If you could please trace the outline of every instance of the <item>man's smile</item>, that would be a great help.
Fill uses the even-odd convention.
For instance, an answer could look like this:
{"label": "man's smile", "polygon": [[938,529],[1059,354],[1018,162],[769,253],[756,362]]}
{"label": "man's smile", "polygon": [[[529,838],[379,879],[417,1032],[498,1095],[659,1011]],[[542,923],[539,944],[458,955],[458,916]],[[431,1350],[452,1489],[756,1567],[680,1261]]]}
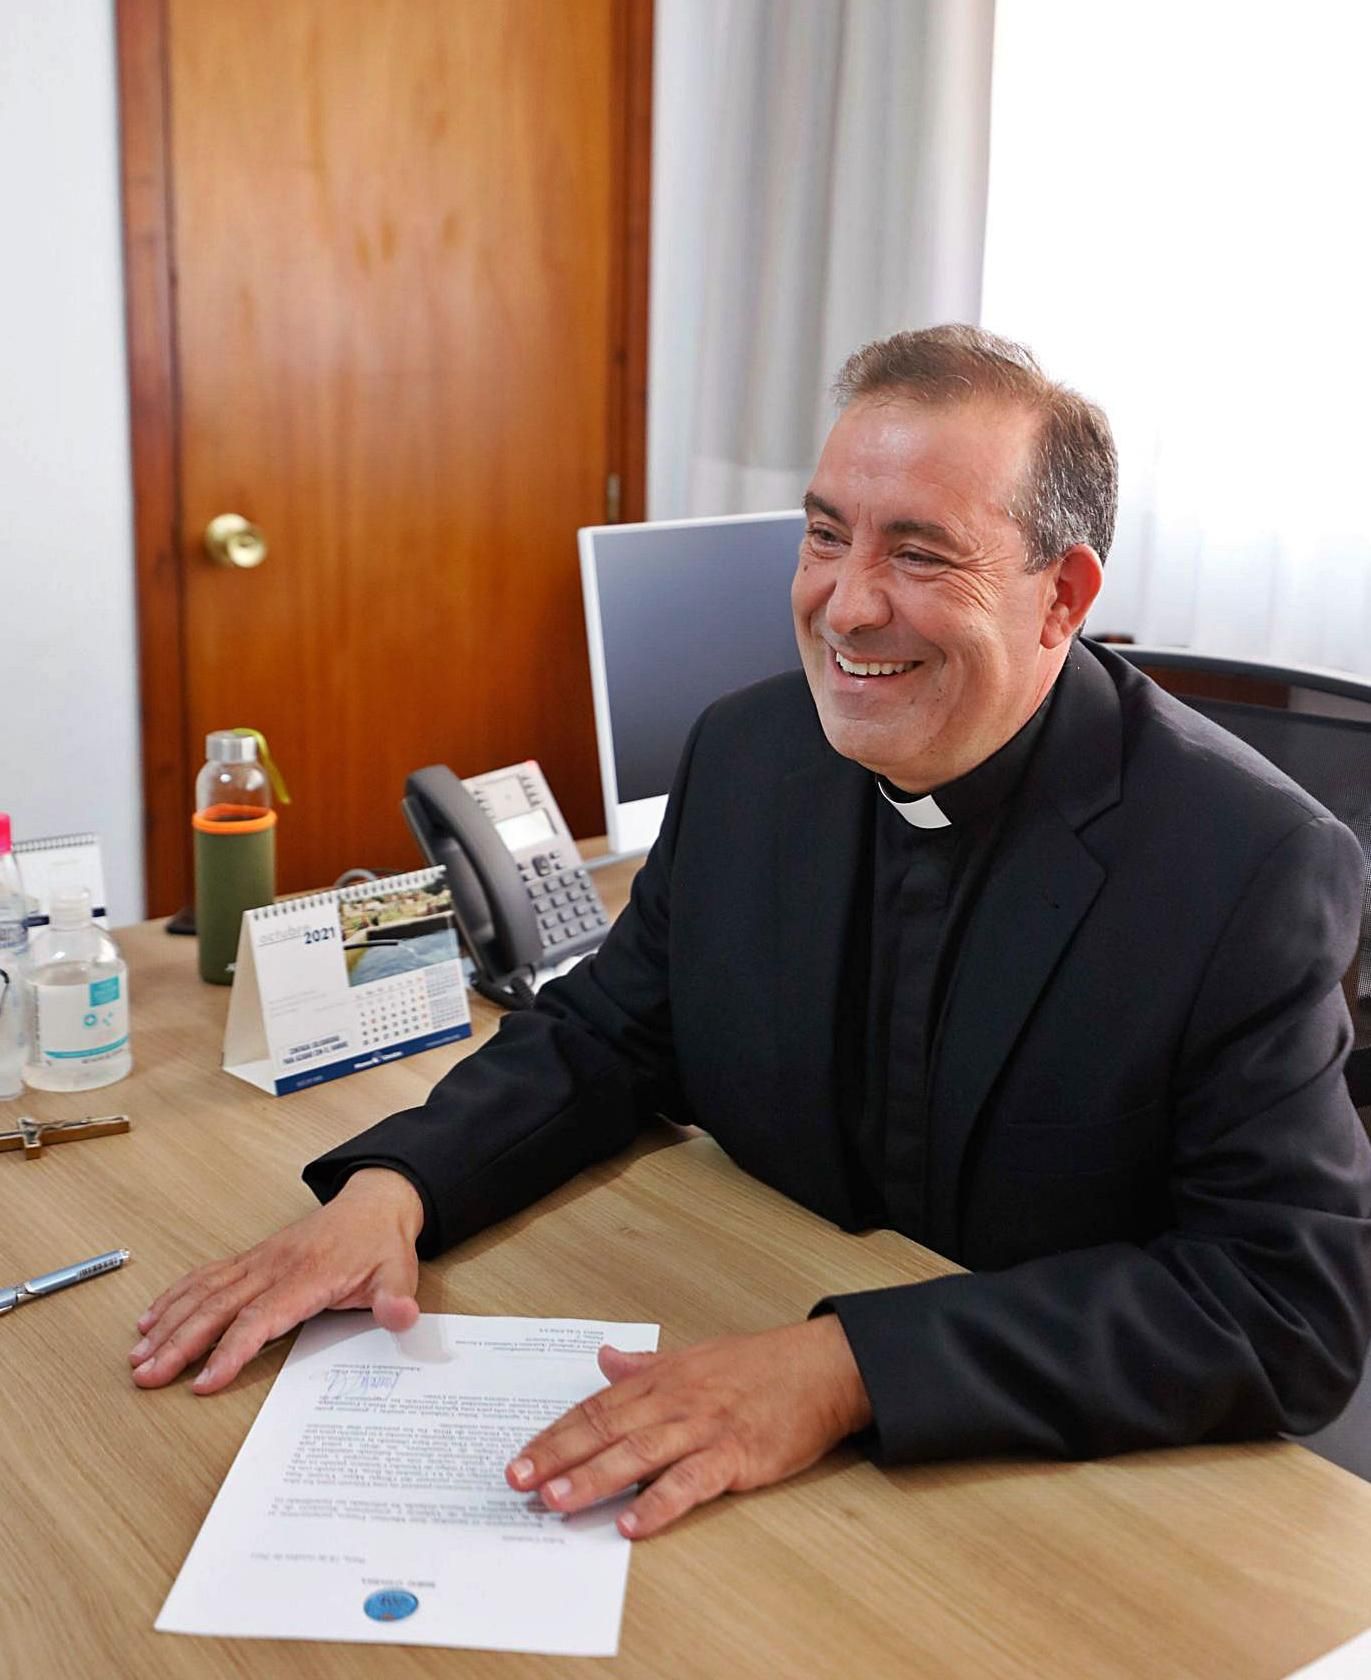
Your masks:
{"label": "man's smile", "polygon": [[834,648],[832,652],[834,660],[841,671],[850,676],[866,678],[881,677],[904,674],[916,668],[922,662],[913,660],[900,662],[882,661],[861,661],[850,659]]}

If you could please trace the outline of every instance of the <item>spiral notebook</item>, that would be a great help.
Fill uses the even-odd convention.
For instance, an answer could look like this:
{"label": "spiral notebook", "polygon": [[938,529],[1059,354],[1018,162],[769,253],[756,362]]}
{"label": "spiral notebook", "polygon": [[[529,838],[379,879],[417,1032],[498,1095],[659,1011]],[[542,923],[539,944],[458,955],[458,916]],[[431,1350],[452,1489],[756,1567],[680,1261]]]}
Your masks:
{"label": "spiral notebook", "polygon": [[465,1038],[471,1034],[469,1006],[447,885],[441,869],[428,869],[278,903],[243,914],[223,1052],[224,1069],[272,1094],[282,1095]]}

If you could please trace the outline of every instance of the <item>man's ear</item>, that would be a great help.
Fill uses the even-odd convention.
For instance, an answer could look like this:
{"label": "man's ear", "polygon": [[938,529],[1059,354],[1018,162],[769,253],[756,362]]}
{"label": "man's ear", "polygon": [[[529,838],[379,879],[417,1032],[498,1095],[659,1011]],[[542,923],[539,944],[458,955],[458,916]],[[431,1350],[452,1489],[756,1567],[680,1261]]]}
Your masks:
{"label": "man's ear", "polygon": [[1053,567],[1054,589],[1048,602],[1041,633],[1041,645],[1049,651],[1061,646],[1081,627],[1102,586],[1102,563],[1093,548],[1079,543],[1067,550]]}

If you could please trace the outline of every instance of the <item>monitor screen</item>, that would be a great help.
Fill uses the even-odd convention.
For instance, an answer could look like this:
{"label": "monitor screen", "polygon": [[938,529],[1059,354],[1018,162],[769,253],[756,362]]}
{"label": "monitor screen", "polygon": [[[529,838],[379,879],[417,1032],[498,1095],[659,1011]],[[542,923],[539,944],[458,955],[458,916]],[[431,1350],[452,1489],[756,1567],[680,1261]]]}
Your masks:
{"label": "monitor screen", "polygon": [[799,664],[788,593],[806,518],[797,512],[584,528],[578,533],[602,781],[611,848],[620,853],[645,849],[656,836],[681,751],[695,719],[714,698]]}

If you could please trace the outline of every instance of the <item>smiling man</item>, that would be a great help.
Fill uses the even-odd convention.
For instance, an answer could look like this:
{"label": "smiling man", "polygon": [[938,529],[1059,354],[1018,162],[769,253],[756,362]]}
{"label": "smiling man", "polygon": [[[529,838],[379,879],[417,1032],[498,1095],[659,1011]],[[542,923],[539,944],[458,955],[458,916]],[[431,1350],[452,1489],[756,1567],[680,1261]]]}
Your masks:
{"label": "smiling man", "polygon": [[530,1442],[509,1467],[509,1481],[568,1511],[645,1480],[620,1526],[647,1537],[704,1500],[792,1475],[850,1436],[887,1463],[1005,1451],[1081,1457],[1147,1446],[1311,1430],[1338,1412],[1358,1378],[1371,1320],[1371,1155],[1340,1076],[1351,1033],[1339,983],[1357,943],[1363,861],[1354,837],[1275,769],[1077,634],[1099,588],[1117,497],[1113,443],[1101,412],[1045,377],[1023,349],[968,327],[902,334],[855,354],[839,379],[840,413],[812,479],[792,601],[804,673],[773,678],[710,707],[688,741],[661,835],[607,944],[442,1081],[424,1107],[393,1116],[305,1169],[324,1207],[241,1257],[198,1269],[152,1303],[131,1356],[138,1384],[157,1388],[208,1351],[196,1390],[222,1389],[267,1340],[324,1307],[369,1306],[392,1329],[414,1321],[418,1255],[437,1254],[618,1150],[657,1112],[704,1126],[743,1167],[848,1230],[889,1225],[973,1269],[935,1282],[825,1299],[806,1322],[659,1355],[601,1354],[610,1385]]}
{"label": "smiling man", "polygon": [[[809,523],[792,594],[800,652],[823,729],[831,747],[907,790],[921,792],[951,782],[984,761],[1014,736],[1047,694],[1061,669],[1070,640],[1101,585],[1101,562],[1096,549],[1075,541],[1048,565],[1032,569],[1012,506],[1032,474],[1041,416],[997,399],[932,405],[880,389],[851,402],[829,436],[805,502]],[[1089,538],[1107,547],[1108,531]]]}

